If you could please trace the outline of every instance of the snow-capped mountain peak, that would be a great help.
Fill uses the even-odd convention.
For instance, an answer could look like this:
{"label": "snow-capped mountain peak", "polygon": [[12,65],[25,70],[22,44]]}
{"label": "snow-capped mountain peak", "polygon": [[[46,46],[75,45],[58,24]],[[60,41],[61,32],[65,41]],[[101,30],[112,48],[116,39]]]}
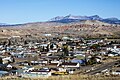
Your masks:
{"label": "snow-capped mountain peak", "polygon": [[61,16],[56,16],[58,17],[55,17],[51,19],[50,20],[50,21],[54,21],[63,19],[65,17]]}
{"label": "snow-capped mountain peak", "polygon": [[120,22],[120,20],[116,18],[105,18],[107,19],[101,18],[101,17],[97,15],[89,16],[75,16],[70,14],[66,16],[58,16],[54,18],[53,18],[50,20],[48,21],[56,22],[65,23],[76,22],[84,20],[96,20],[108,23],[113,24],[119,24]]}
{"label": "snow-capped mountain peak", "polygon": [[102,20],[102,18],[101,17],[97,15],[94,15],[89,17],[93,20]]}

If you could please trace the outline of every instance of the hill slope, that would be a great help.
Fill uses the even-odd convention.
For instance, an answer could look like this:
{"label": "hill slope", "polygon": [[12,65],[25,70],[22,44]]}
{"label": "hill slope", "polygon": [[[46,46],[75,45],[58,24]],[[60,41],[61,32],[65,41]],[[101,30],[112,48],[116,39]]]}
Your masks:
{"label": "hill slope", "polygon": [[1,27],[0,30],[0,36],[6,37],[15,36],[23,36],[27,35],[40,36],[45,33],[51,33],[55,35],[57,33],[61,33],[73,35],[77,36],[92,37],[111,36],[120,36],[119,31],[120,33],[120,26],[118,25],[113,25],[106,23],[96,20],[86,20],[78,22],[66,23],[50,22],[42,22],[30,23],[19,25],[12,26],[6,27]]}
{"label": "hill slope", "polygon": [[[20,35],[19,36],[31,35],[36,36],[40,36],[44,34],[45,33],[50,33],[55,35],[56,33],[60,34],[61,33],[77,36],[92,37],[110,37],[108,36],[112,37],[115,36],[120,37],[120,25],[118,24],[111,24],[109,23],[114,23],[113,21],[117,22],[117,20],[119,24],[119,20],[116,18],[110,18],[104,19],[98,16],[99,15],[89,16],[79,16],[67,15],[69,16],[62,17],[58,17],[54,18],[49,21],[45,22],[36,22],[23,24],[7,25],[2,25],[0,28],[0,37],[5,37],[16,36]],[[102,21],[103,20],[105,21]],[[61,22],[62,21],[64,22]]]}

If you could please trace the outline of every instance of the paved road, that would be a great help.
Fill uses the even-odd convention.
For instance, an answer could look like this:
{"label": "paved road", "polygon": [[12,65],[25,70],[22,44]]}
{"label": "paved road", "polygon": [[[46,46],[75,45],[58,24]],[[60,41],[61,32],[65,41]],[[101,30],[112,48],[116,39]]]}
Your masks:
{"label": "paved road", "polygon": [[111,67],[115,65],[115,64],[120,62],[120,60],[115,61],[111,62],[110,62],[106,64],[102,64],[95,69],[91,71],[84,73],[90,75],[95,75],[93,74],[99,73],[104,70],[106,69],[113,68]]}

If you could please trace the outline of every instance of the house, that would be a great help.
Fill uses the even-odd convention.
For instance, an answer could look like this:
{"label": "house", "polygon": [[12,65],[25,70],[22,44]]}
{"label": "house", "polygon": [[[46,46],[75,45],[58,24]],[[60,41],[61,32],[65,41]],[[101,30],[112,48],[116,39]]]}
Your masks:
{"label": "house", "polygon": [[48,65],[51,67],[58,67],[59,65],[59,63],[49,63]]}
{"label": "house", "polygon": [[110,51],[112,52],[108,53],[108,56],[111,57],[119,56],[119,54],[115,52]]}
{"label": "house", "polygon": [[39,61],[31,61],[31,63],[30,61],[31,65],[38,65],[39,63]]}
{"label": "house", "polygon": [[31,65],[44,65],[48,64],[48,61],[46,60],[39,60],[37,61],[30,61]]}
{"label": "house", "polygon": [[10,62],[14,62],[14,58],[10,57],[4,57],[6,58],[2,58],[3,64],[9,63]]}
{"label": "house", "polygon": [[57,71],[55,71],[57,72],[53,72],[52,75],[67,75],[69,73],[65,71],[66,72],[62,71],[63,72]]}
{"label": "house", "polygon": [[52,34],[42,34],[45,36],[52,36]]}
{"label": "house", "polygon": [[60,66],[64,68],[78,68],[79,69],[80,68],[80,64],[78,63],[67,62],[63,62]]}
{"label": "house", "polygon": [[12,69],[13,66],[9,64],[5,67],[10,68]]}
{"label": "house", "polygon": [[46,68],[42,68],[44,69],[36,70],[38,69],[30,70],[32,71],[22,73],[21,76],[25,78],[35,78],[35,77],[39,78],[43,77],[47,77],[51,76],[51,72],[50,69]]}
{"label": "house", "polygon": [[23,61],[25,62],[18,62],[17,64],[20,66],[27,66],[31,64],[27,61]]}
{"label": "house", "polygon": [[61,68],[50,68],[52,73],[52,75],[67,75],[69,73],[65,70],[67,69]]}
{"label": "house", "polygon": [[53,55],[51,54],[53,53],[49,52],[45,55],[48,56]]}
{"label": "house", "polygon": [[51,63],[60,63],[62,61],[56,60],[52,60]]}
{"label": "house", "polygon": [[114,75],[120,75],[120,70],[118,70],[111,73]]}
{"label": "house", "polygon": [[48,64],[48,61],[46,60],[41,60],[40,59],[39,64]]}
{"label": "house", "polygon": [[51,76],[51,72],[49,71],[33,71],[26,73],[22,73],[21,76],[25,78],[37,78],[35,77],[39,78],[43,77],[47,77]]}
{"label": "house", "polygon": [[50,53],[55,53],[59,50],[55,49],[53,50],[49,50]]}
{"label": "house", "polygon": [[23,73],[24,72],[28,72],[34,70],[34,67],[30,66],[26,66],[21,69],[24,69]]}
{"label": "house", "polygon": [[70,38],[66,36],[61,38],[63,39],[61,40],[70,40]]}
{"label": "house", "polygon": [[101,63],[102,59],[102,57],[98,56],[96,58],[96,62],[99,63]]}
{"label": "house", "polygon": [[82,59],[78,60],[80,59],[74,59],[70,61],[74,63],[79,63],[81,65],[85,65],[86,63],[86,61]]}
{"label": "house", "polygon": [[0,71],[0,77],[7,76],[9,76],[9,72],[5,71]]}
{"label": "house", "polygon": [[20,52],[11,52],[11,55],[17,58],[24,58],[24,52],[22,51]]}
{"label": "house", "polygon": [[0,70],[6,70],[7,64],[0,64]]}

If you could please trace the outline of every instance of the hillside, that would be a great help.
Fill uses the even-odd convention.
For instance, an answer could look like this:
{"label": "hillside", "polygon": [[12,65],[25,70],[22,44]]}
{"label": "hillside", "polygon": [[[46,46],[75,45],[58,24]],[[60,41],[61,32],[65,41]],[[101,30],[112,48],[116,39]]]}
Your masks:
{"label": "hillside", "polygon": [[13,36],[30,35],[39,36],[44,33],[65,33],[73,35],[86,36],[92,37],[93,35],[93,37],[108,36],[119,36],[120,28],[120,26],[118,25],[113,25],[99,21],[95,20],[85,20],[87,21],[75,22],[69,23],[65,23],[49,22],[43,22],[29,23],[20,25],[5,27],[1,27],[0,30],[0,36],[9,37],[9,36]]}
{"label": "hillside", "polygon": [[90,37],[120,37],[120,27],[119,22],[120,20],[116,18],[109,18],[105,19],[98,16],[99,15],[87,16],[78,16],[68,15],[64,17],[63,16],[61,17],[59,16],[51,19],[51,20],[44,22],[37,22],[21,24],[15,24],[11,25],[1,24],[0,27],[0,36],[1,38],[15,36],[23,36],[28,35],[37,36],[37,37],[41,36],[45,33],[50,33],[54,35],[56,35],[56,33],[68,34],[69,35],[75,36]]}

